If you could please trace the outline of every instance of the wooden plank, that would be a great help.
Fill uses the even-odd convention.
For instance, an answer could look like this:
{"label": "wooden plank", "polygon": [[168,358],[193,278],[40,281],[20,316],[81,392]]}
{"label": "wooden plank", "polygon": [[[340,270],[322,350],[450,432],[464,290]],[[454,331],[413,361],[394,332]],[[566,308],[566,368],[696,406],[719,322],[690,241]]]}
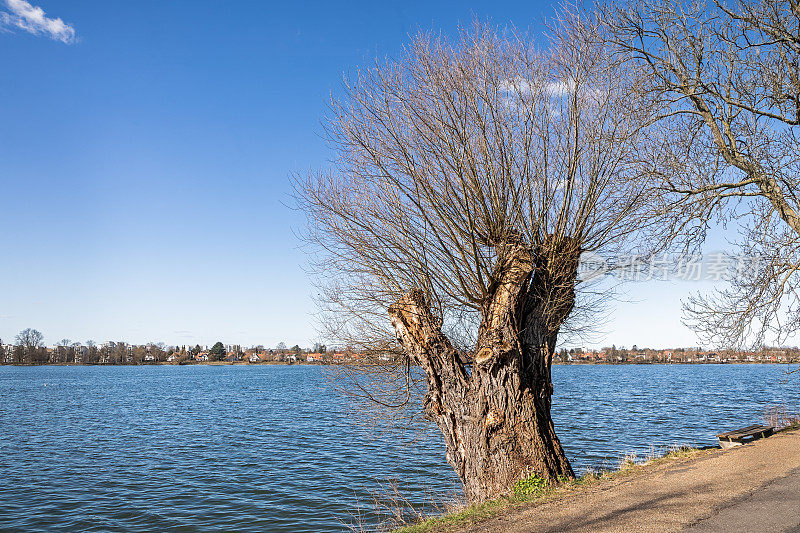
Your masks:
{"label": "wooden plank", "polygon": [[742,430],[738,431],[735,436],[740,438],[744,437],[751,436],[765,432],[774,429],[770,426],[757,426],[746,431]]}
{"label": "wooden plank", "polygon": [[733,436],[743,432],[747,432],[759,427],[758,425],[753,425],[747,427],[733,430],[720,434],[722,436]]}
{"label": "wooden plank", "polygon": [[738,439],[755,435],[773,430],[775,429],[771,426],[752,425],[747,427],[723,433],[717,435],[718,438],[723,438]]}
{"label": "wooden plank", "polygon": [[725,449],[750,443],[759,439],[771,436],[775,427],[771,426],[754,425],[717,435],[720,446]]}

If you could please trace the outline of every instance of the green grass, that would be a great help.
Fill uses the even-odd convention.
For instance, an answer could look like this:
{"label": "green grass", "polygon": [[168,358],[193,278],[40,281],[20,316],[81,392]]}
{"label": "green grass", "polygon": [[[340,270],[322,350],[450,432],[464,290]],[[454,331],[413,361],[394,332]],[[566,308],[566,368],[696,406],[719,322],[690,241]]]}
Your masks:
{"label": "green grass", "polygon": [[473,524],[494,517],[507,510],[533,503],[540,503],[558,498],[562,495],[594,485],[602,481],[630,475],[640,471],[645,467],[659,464],[678,459],[692,457],[702,451],[695,448],[681,447],[672,449],[660,456],[655,456],[652,451],[646,461],[641,463],[636,462],[636,456],[626,456],[620,464],[621,468],[615,471],[591,471],[576,479],[564,480],[552,485],[544,479],[534,476],[519,480],[509,495],[477,504],[471,505],[450,513],[425,519],[418,523],[396,529],[394,533],[424,533],[444,531]]}
{"label": "green grass", "polygon": [[536,496],[547,491],[550,487],[549,481],[534,474],[532,476],[518,480],[513,489],[514,495],[518,498]]}

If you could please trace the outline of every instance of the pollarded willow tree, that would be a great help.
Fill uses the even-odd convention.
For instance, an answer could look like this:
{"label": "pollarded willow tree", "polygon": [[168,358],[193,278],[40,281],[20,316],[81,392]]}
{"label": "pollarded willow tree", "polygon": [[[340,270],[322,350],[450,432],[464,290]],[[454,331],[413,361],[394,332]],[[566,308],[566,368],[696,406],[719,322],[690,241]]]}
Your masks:
{"label": "pollarded willow tree", "polygon": [[713,343],[726,347],[782,341],[800,331],[800,104],[800,3],[796,0],[718,0],[687,2],[672,0],[643,0],[609,7],[603,17],[624,54],[649,71],[641,88],[663,103],[661,127],[671,131],[661,159],[666,162],[671,154],[684,170],[656,178],[668,204],[687,221],[694,221],[701,227],[712,221],[738,221],[743,229],[737,243],[743,261],[728,285],[711,296],[698,295],[687,303],[687,322]]}
{"label": "pollarded willow tree", "polygon": [[574,475],[551,420],[551,364],[560,333],[586,311],[587,292],[577,273],[583,251],[614,255],[637,248],[658,247],[666,241],[652,235],[655,225],[647,218],[653,193],[647,182],[653,165],[650,103],[637,90],[639,72],[629,64],[613,62],[598,26],[565,14],[542,53],[527,38],[479,25],[454,41],[425,34],[415,37],[401,58],[362,70],[346,82],[343,96],[333,101],[326,125],[335,156],[329,169],[298,180],[299,203],[309,217],[309,239],[315,248],[328,341],[391,357],[388,364],[363,367],[368,377],[346,385],[387,406],[402,407],[414,398],[416,369],[420,369],[424,414],[438,425],[446,442],[447,458],[463,482],[468,499],[476,502],[505,492],[519,479],[534,475],[553,480]]}

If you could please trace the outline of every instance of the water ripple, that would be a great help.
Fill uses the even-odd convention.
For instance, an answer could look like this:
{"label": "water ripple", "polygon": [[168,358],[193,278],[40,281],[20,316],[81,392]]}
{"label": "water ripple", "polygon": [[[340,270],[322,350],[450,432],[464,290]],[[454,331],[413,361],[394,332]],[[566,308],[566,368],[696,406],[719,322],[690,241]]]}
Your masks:
{"label": "water ripple", "polygon": [[[426,425],[413,434],[353,425],[346,400],[332,392],[319,366],[163,367],[0,367],[0,486],[0,529],[11,531],[196,531],[219,530],[292,532],[345,530],[357,508],[370,508],[371,492],[395,478],[410,501],[420,507],[453,493],[459,485],[445,460],[443,446],[436,429]],[[560,366],[553,369],[555,388],[553,415],[564,445],[577,470],[614,466],[623,452],[647,454],[651,446],[713,444],[717,430],[757,422],[767,406],[784,403],[797,408],[800,400],[796,382],[781,383],[780,368],[771,365],[673,366]]]}

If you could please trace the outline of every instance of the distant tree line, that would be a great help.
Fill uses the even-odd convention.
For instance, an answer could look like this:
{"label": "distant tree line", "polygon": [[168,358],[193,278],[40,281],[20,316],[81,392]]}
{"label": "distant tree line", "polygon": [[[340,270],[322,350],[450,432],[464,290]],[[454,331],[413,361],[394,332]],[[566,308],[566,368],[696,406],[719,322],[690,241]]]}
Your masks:
{"label": "distant tree line", "polygon": [[237,345],[226,347],[220,340],[208,349],[199,345],[169,346],[162,342],[153,342],[145,344],[133,344],[122,341],[110,342],[99,345],[94,341],[74,342],[69,339],[62,339],[50,348],[45,346],[43,333],[35,329],[27,328],[15,336],[13,343],[5,343],[0,338],[0,364],[111,364],[115,365],[132,364],[144,364],[168,362],[182,363],[199,360],[210,361],[243,360],[248,353],[268,353],[275,356],[278,361],[287,356],[298,356],[311,352],[325,354],[326,346],[317,343],[311,348],[302,348],[297,344],[291,347],[282,342],[273,349],[259,345],[246,350]]}
{"label": "distant tree line", "polygon": [[724,362],[795,363],[800,362],[800,347],[766,347],[756,350],[743,350],[731,349],[709,350],[701,347],[695,348],[671,348],[665,349],[639,348],[634,344],[630,349],[613,345],[596,350],[588,350],[581,348],[561,349],[554,355],[554,361],[561,363],[588,361],[596,363],[618,364],[623,363],[681,363]]}
{"label": "distant tree line", "polygon": [[109,342],[99,347],[93,340],[88,340],[84,343],[63,339],[50,348],[45,347],[43,334],[36,329],[28,328],[16,335],[13,344],[6,344],[0,338],[0,362],[16,364],[56,364],[73,363],[96,364],[102,363],[113,364],[140,364],[146,362],[163,362],[180,348],[168,347],[163,343],[150,343],[143,345],[135,345],[124,342]]}

